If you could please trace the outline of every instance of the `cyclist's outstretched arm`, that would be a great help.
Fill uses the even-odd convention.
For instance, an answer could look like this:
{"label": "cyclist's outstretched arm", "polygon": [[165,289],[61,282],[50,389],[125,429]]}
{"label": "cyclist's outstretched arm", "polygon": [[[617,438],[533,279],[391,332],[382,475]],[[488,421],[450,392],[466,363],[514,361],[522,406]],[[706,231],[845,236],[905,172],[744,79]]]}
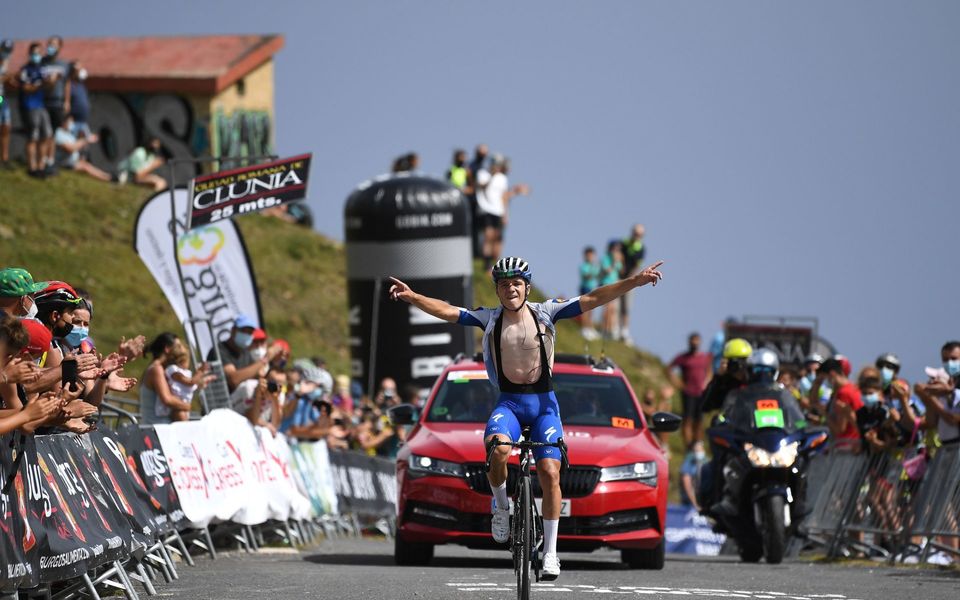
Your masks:
{"label": "cyclist's outstretched arm", "polygon": [[651,283],[655,286],[662,278],[662,274],[658,269],[664,262],[659,261],[654,264],[645,268],[638,273],[614,283],[597,288],[586,294],[580,296],[580,305],[583,312],[597,308],[620,297],[632,289]]}
{"label": "cyclist's outstretched arm", "polygon": [[403,301],[413,305],[427,313],[442,320],[452,323],[456,323],[460,316],[460,308],[451,305],[445,301],[429,297],[416,293],[405,283],[393,277],[390,277],[392,284],[389,291],[390,299]]}

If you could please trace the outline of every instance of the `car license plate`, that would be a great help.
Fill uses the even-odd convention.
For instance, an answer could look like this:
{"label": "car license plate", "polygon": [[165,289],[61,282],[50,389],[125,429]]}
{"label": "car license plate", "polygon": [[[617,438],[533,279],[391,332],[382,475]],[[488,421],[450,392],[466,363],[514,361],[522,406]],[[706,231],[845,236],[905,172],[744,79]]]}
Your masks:
{"label": "car license plate", "polygon": [[[562,499],[560,507],[560,517],[567,517],[571,516],[571,501],[568,499]],[[538,513],[542,516],[543,513],[542,508],[542,498],[533,498],[537,507]],[[512,498],[510,499],[511,507],[510,513],[514,515],[514,502]]]}

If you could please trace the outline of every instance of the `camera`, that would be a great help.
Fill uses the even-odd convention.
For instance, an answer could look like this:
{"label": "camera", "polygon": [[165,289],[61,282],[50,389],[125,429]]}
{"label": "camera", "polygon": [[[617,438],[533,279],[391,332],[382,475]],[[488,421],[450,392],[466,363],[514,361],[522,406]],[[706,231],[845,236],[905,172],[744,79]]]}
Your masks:
{"label": "camera", "polygon": [[267,391],[271,393],[277,393],[280,389],[280,387],[278,383],[274,381],[268,381],[266,387]]}

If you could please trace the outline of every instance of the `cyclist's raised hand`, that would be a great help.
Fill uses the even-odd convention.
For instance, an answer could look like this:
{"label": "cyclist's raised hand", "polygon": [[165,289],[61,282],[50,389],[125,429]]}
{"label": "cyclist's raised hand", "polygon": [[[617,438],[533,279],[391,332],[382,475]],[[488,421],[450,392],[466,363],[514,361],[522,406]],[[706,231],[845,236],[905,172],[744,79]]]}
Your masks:
{"label": "cyclist's raised hand", "polygon": [[665,262],[661,260],[648,267],[644,268],[641,272],[636,275],[637,287],[639,287],[651,282],[655,287],[664,275],[657,269]]}
{"label": "cyclist's raised hand", "polygon": [[390,286],[389,292],[390,298],[395,301],[400,300],[410,303],[414,294],[414,293],[408,285],[396,278],[390,276],[390,280],[394,283]]}

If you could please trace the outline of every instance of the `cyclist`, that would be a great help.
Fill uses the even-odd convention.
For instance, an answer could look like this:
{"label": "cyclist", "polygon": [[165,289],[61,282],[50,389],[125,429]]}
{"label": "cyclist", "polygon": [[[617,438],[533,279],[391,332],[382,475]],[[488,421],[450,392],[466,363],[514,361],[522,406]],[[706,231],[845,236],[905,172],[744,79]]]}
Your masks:
{"label": "cyclist", "polygon": [[[630,290],[648,283],[655,285],[661,280],[660,261],[629,277],[568,300],[556,299],[542,303],[527,302],[531,289],[532,272],[526,260],[516,257],[504,257],[494,265],[492,272],[500,307],[469,310],[452,306],[444,301],[417,294],[404,283],[394,278],[389,292],[392,299],[407,302],[436,317],[452,323],[483,328],[483,359],[489,379],[500,391],[500,397],[489,418],[484,436],[485,446],[496,440],[509,443],[519,439],[522,426],[531,426],[533,442],[554,443],[563,435],[558,403],[552,388],[551,374],[557,320],[571,318],[615,300]],[[560,571],[556,548],[561,496],[559,482],[560,454],[556,447],[543,447],[535,450],[537,472],[543,494],[544,555],[543,579],[556,580]],[[491,529],[495,542],[506,543],[509,537],[509,502],[506,488],[507,468],[510,446],[495,446],[488,478],[496,500]]]}

